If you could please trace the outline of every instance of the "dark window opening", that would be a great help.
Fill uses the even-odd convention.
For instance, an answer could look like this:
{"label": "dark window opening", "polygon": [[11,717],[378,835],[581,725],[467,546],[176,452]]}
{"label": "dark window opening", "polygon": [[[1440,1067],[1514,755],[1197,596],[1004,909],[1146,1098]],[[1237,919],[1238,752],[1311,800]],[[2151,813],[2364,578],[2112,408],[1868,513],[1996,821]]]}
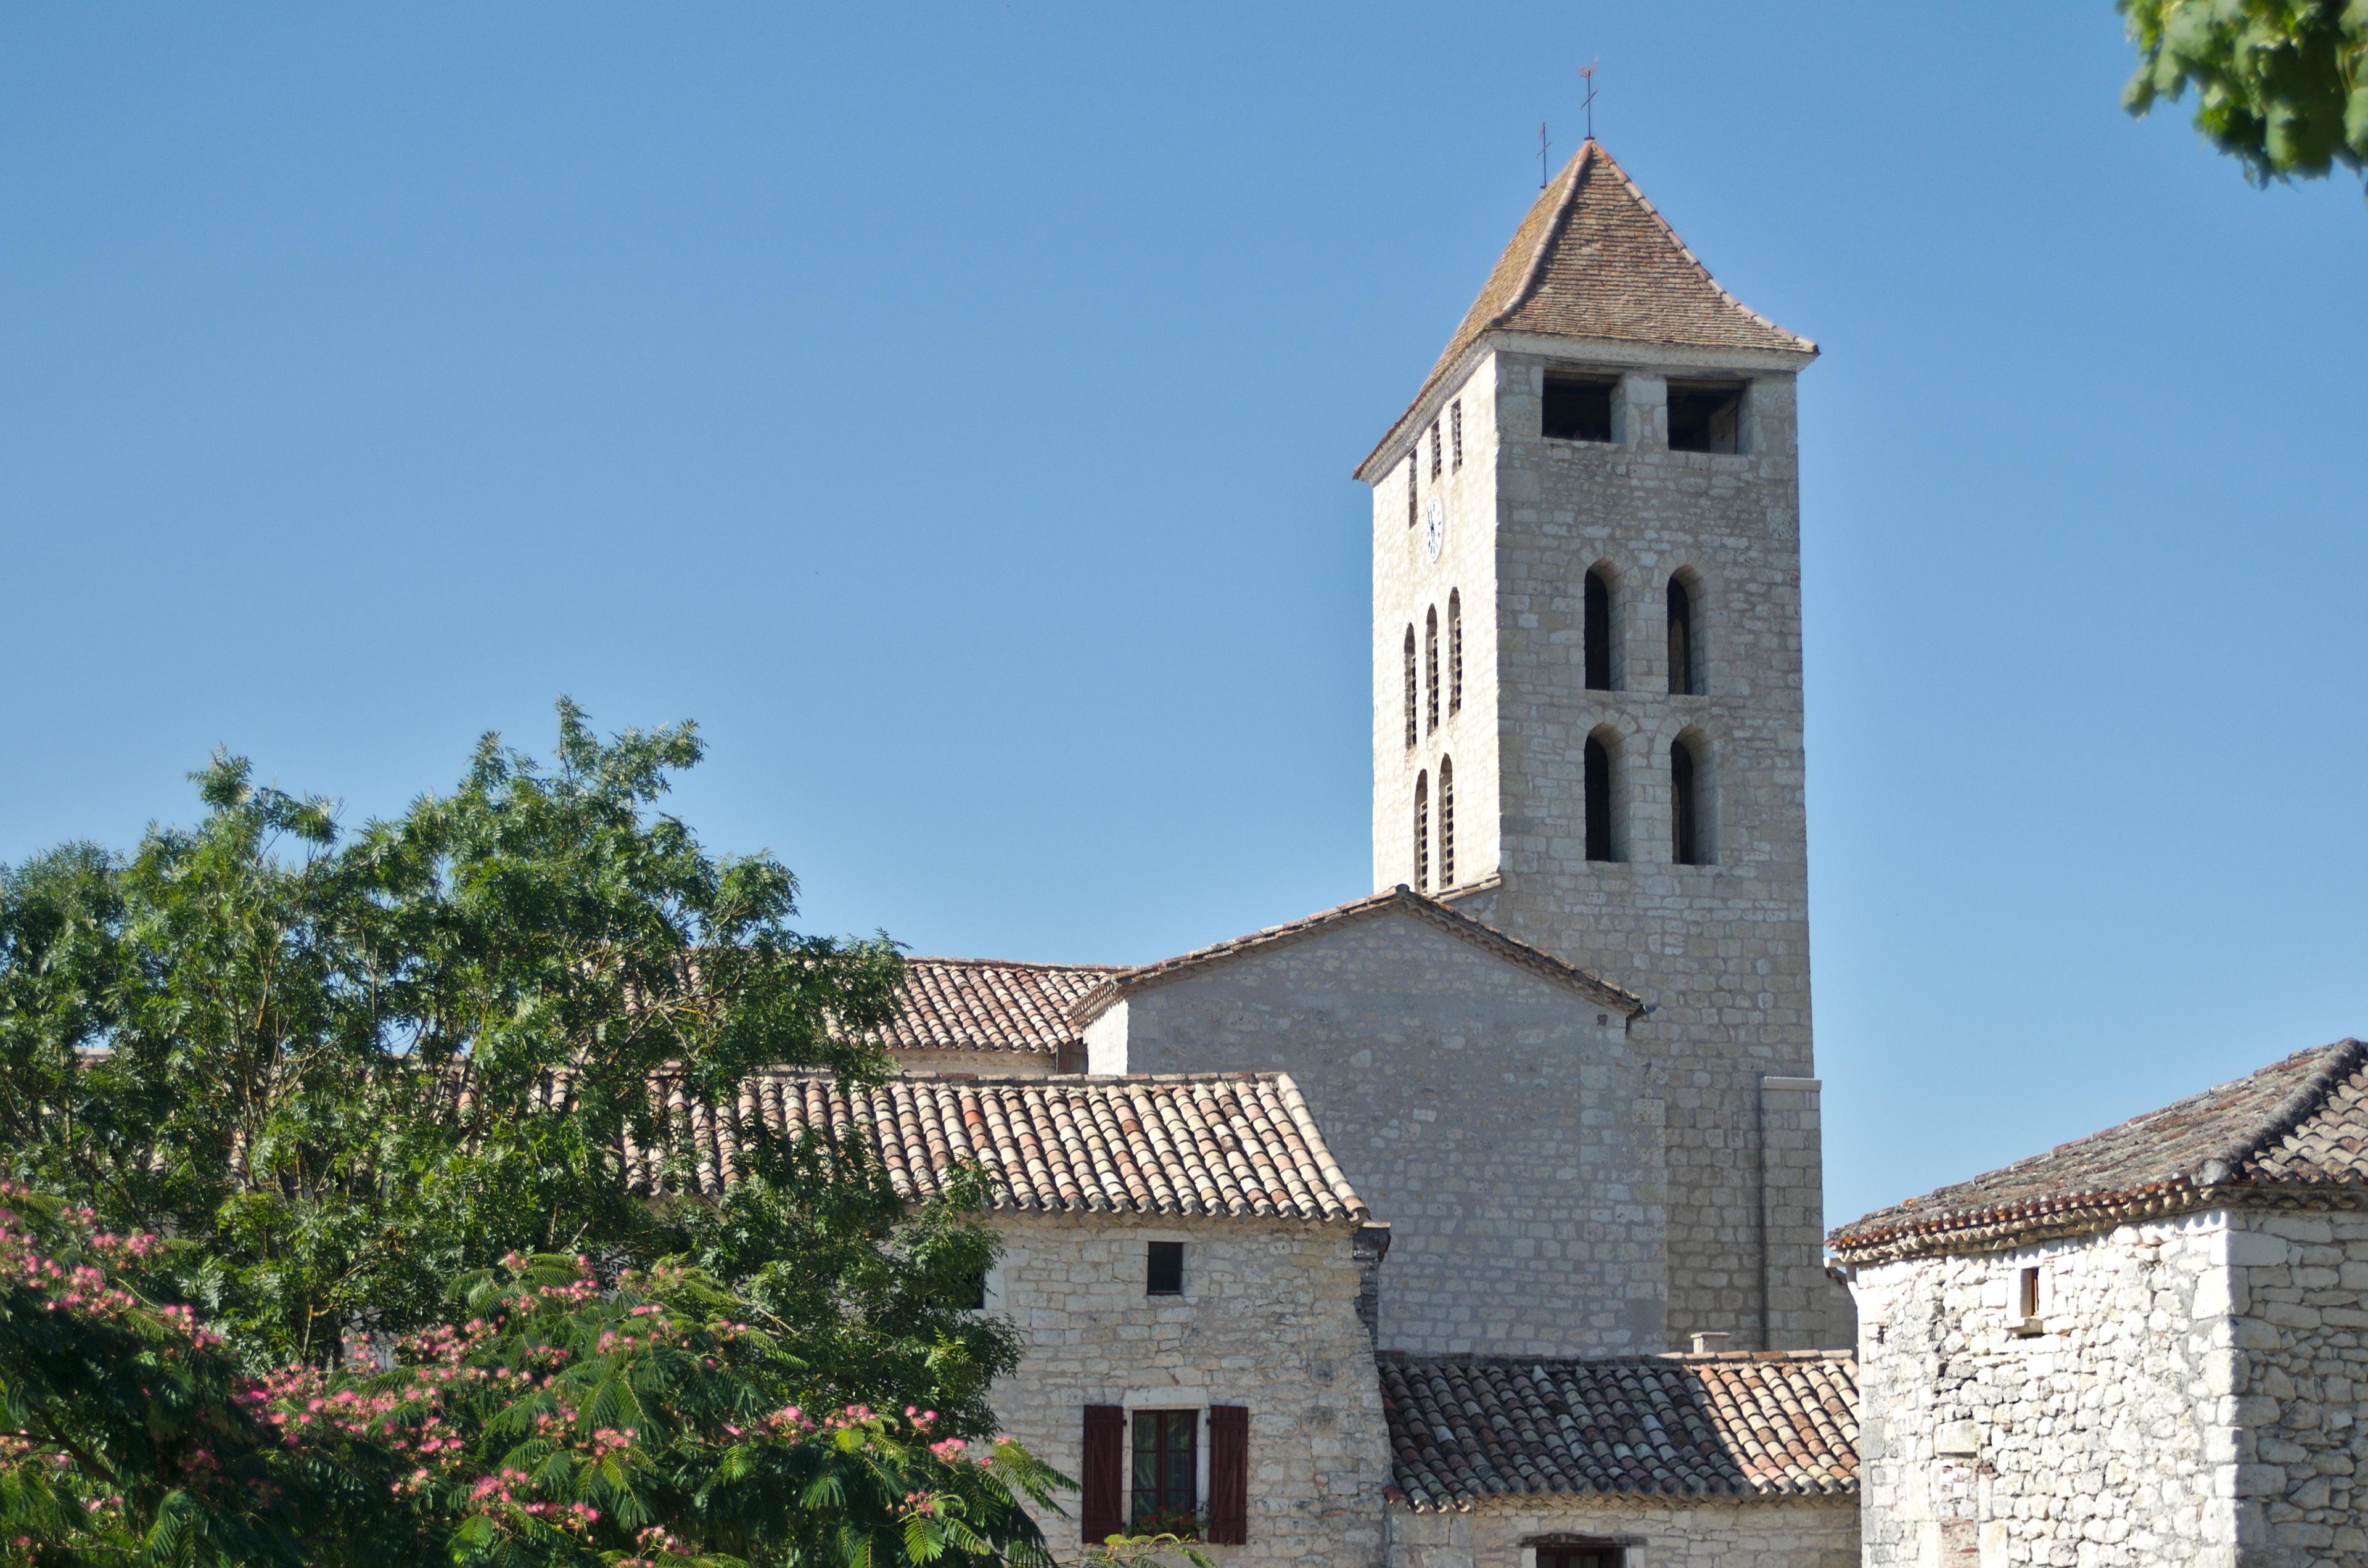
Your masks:
{"label": "dark window opening", "polygon": [[1622,1568],[1623,1551],[1619,1546],[1602,1545],[1599,1546],[1542,1546],[1536,1549],[1537,1568]]}
{"label": "dark window opening", "polygon": [[1184,1243],[1154,1241],[1147,1244],[1145,1294],[1151,1296],[1176,1296],[1183,1293]]}
{"label": "dark window opening", "polygon": [[1696,772],[1692,753],[1682,739],[1672,743],[1670,761],[1673,804],[1673,861],[1684,865],[1704,864],[1701,850]]}
{"label": "dark window opening", "polygon": [[1692,695],[1700,693],[1691,594],[1681,581],[1673,577],[1668,584],[1667,598],[1668,689],[1672,695]]}
{"label": "dark window opening", "polygon": [[1405,744],[1409,748],[1415,746],[1418,741],[1417,646],[1414,628],[1410,624],[1406,630],[1404,645],[1405,704]]}
{"label": "dark window opening", "polygon": [[1137,1534],[1175,1534],[1197,1540],[1197,1411],[1134,1411],[1131,1528]]}
{"label": "dark window opening", "polygon": [[1615,858],[1613,839],[1611,756],[1600,739],[1590,736],[1584,744],[1585,856],[1589,861],[1610,861]]}
{"label": "dark window opening", "polygon": [[1612,379],[1549,375],[1544,381],[1542,435],[1550,439],[1606,442],[1612,440],[1612,398],[1618,383]]}
{"label": "dark window opening", "polygon": [[1451,404],[1451,419],[1452,467],[1459,472],[1463,463],[1463,437],[1461,404],[1459,398]]}
{"label": "dark window opening", "polygon": [[1443,889],[1453,887],[1455,880],[1454,795],[1452,759],[1442,757],[1440,773],[1440,886]]}
{"label": "dark window opening", "polygon": [[984,1311],[987,1304],[987,1273],[983,1269],[978,1271],[968,1280],[963,1288],[962,1303],[972,1311]]}
{"label": "dark window opening", "polygon": [[1416,450],[1409,453],[1407,467],[1406,526],[1411,528],[1416,525],[1418,506],[1418,451],[1419,442],[1417,438]]}
{"label": "dark window opening", "polygon": [[1668,396],[1668,447],[1674,450],[1732,454],[1740,451],[1740,420],[1743,387],[1736,384],[1694,385],[1671,384]]}
{"label": "dark window opening", "polygon": [[1430,460],[1429,470],[1431,478],[1435,483],[1441,476],[1443,454],[1440,422],[1435,419],[1429,429]]}
{"label": "dark window opening", "polygon": [[2020,1286],[2020,1316],[2027,1321],[2039,1316],[2039,1301],[2040,1270],[2036,1267],[2026,1267],[2021,1270]]}
{"label": "dark window opening", "polygon": [[1584,582],[1583,610],[1584,679],[1587,689],[1612,690],[1612,597],[1610,584],[1600,568],[1589,569]]}

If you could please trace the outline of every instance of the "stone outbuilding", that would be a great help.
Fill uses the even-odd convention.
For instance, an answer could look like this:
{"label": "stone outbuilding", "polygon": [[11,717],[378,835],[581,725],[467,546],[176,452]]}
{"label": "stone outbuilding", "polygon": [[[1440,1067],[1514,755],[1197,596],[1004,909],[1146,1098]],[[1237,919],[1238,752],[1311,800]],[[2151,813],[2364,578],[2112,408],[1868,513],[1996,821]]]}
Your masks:
{"label": "stone outbuilding", "polygon": [[2192,1563],[2214,1568],[2368,1563],[2368,1526],[2358,1472],[2368,1458],[2368,1046],[2350,1040],[2294,1055],[2257,1073],[2041,1155],[1868,1216],[1832,1233],[1831,1247],[1851,1272],[1860,1318],[1864,1558],[1868,1566]]}
{"label": "stone outbuilding", "polygon": [[1660,1568],[1694,1564],[1759,1568],[1851,1568],[1858,1561],[1855,1369],[1847,1352],[1743,1352],[1563,1360],[1383,1356],[1380,1371],[1395,1463],[1388,1514],[1388,1568]]}

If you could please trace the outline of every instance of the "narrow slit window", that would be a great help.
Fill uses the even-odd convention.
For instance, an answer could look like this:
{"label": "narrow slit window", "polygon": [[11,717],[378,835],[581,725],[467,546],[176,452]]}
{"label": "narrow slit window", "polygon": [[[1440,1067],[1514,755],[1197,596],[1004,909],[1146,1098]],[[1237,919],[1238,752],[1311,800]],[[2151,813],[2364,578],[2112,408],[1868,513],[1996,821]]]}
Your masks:
{"label": "narrow slit window", "polygon": [[1613,600],[1611,584],[1602,567],[1588,570],[1583,586],[1583,631],[1584,684],[1588,689],[1612,690]]}
{"label": "narrow slit window", "polygon": [[1428,612],[1425,637],[1425,694],[1426,733],[1436,731],[1440,717],[1440,684],[1439,622],[1437,610],[1434,605]]}
{"label": "narrow slit window", "polygon": [[1452,463],[1454,470],[1460,471],[1463,461],[1463,426],[1460,398],[1452,403],[1450,412],[1450,422],[1452,440]]}
{"label": "narrow slit window", "polygon": [[1544,382],[1542,415],[1542,434],[1548,439],[1608,443],[1613,439],[1613,397],[1618,382],[1611,378],[1547,374]]}
{"label": "narrow slit window", "polygon": [[1427,892],[1429,888],[1429,779],[1427,772],[1418,774],[1415,790],[1414,815],[1415,887],[1417,892]]}
{"label": "narrow slit window", "polygon": [[1439,785],[1440,842],[1440,886],[1443,890],[1455,885],[1455,801],[1452,758],[1441,758]]}
{"label": "narrow slit window", "polygon": [[1416,451],[1409,452],[1406,473],[1406,525],[1411,530],[1417,523],[1418,504],[1418,440]]}
{"label": "narrow slit window", "polygon": [[1463,651],[1460,598],[1460,590],[1451,592],[1449,610],[1449,710],[1451,716],[1461,711],[1463,688]]}
{"label": "narrow slit window", "polygon": [[1668,691],[1677,695],[1695,695],[1701,692],[1693,609],[1693,597],[1682,580],[1672,576],[1668,586],[1667,604]]}
{"label": "narrow slit window", "polygon": [[1429,428],[1430,459],[1429,471],[1430,477],[1435,483],[1441,476],[1443,458],[1440,426],[1439,421],[1435,419]]}
{"label": "narrow slit window", "polygon": [[2040,1314],[2040,1269],[2034,1267],[2021,1268],[2019,1283],[2019,1316],[2026,1321],[2036,1319]]}
{"label": "narrow slit window", "polygon": [[1673,450],[1731,454],[1740,451],[1743,386],[1734,383],[1671,383],[1668,394],[1668,447]]}
{"label": "narrow slit window", "polygon": [[1671,743],[1670,769],[1672,798],[1672,859],[1679,865],[1700,865],[1705,863],[1702,835],[1697,768],[1692,750],[1682,738]]}
{"label": "narrow slit window", "polygon": [[1613,762],[1609,749],[1600,737],[1590,736],[1584,745],[1584,766],[1585,857],[1591,861],[1611,861],[1614,859],[1613,807]]}
{"label": "narrow slit window", "polygon": [[1417,716],[1418,700],[1416,631],[1410,623],[1406,631],[1404,642],[1405,743],[1408,748],[1415,747],[1418,739]]}

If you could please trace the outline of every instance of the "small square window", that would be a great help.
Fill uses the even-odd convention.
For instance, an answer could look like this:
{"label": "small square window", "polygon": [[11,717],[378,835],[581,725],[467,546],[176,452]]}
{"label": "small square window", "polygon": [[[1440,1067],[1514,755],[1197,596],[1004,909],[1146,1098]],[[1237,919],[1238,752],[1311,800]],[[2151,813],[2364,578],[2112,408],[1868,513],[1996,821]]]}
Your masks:
{"label": "small square window", "polygon": [[1671,383],[1668,395],[1668,447],[1674,450],[1731,454],[1740,451],[1740,415],[1744,389],[1739,383]]}
{"label": "small square window", "polygon": [[1149,1296],[1180,1296],[1183,1290],[1184,1244],[1178,1242],[1155,1242],[1147,1245],[1145,1294]]}
{"label": "small square window", "polygon": [[984,1311],[987,1305],[987,1272],[982,1268],[968,1281],[963,1299],[963,1304],[972,1311]]}
{"label": "small square window", "polygon": [[1549,439],[1601,442],[1612,440],[1612,397],[1618,382],[1611,378],[1550,374],[1545,378],[1542,426],[1542,434]]}

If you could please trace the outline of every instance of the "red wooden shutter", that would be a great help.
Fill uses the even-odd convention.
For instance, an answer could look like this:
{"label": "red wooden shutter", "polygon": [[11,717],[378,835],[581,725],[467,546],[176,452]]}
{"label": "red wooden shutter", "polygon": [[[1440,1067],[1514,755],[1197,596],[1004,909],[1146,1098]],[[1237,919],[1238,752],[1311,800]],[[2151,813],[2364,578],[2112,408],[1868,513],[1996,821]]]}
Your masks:
{"label": "red wooden shutter", "polygon": [[1083,1437],[1081,1524],[1085,1544],[1099,1544],[1123,1530],[1124,1465],[1123,1460],[1124,1414],[1120,1406],[1087,1405],[1083,1411]]}
{"label": "red wooden shutter", "polygon": [[1210,1451],[1209,1540],[1212,1544],[1247,1544],[1247,1410],[1239,1406],[1212,1406],[1209,1411]]}

